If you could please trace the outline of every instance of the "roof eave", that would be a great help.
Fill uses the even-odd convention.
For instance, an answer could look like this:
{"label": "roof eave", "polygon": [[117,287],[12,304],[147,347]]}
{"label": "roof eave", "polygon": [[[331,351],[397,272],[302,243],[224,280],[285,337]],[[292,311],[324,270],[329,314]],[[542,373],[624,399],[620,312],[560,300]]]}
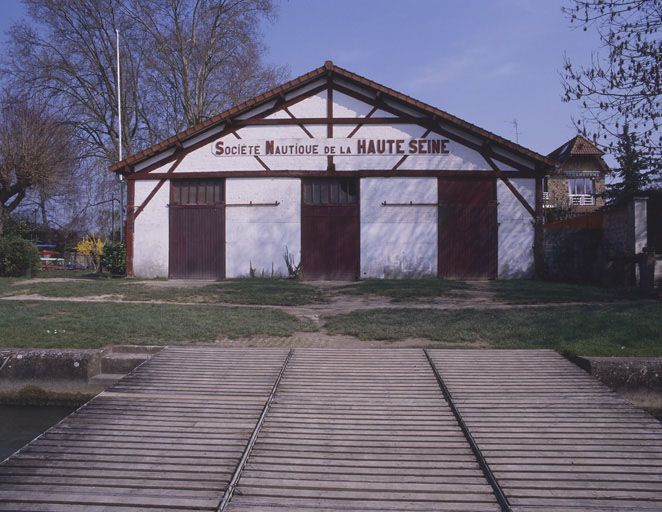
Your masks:
{"label": "roof eave", "polygon": [[134,166],[165,151],[181,145],[184,141],[201,133],[215,125],[231,122],[232,118],[276,99],[281,95],[300,87],[323,76],[331,76],[335,74],[366,87],[374,89],[405,105],[425,112],[433,116],[436,122],[443,121],[459,129],[464,130],[485,138],[490,142],[518,154],[534,163],[535,170],[546,171],[555,167],[556,161],[488,131],[437,108],[335,65],[328,61],[324,65],[218,114],[198,124],[188,128],[160,142],[122,160],[110,166],[110,171],[125,175],[131,173]]}

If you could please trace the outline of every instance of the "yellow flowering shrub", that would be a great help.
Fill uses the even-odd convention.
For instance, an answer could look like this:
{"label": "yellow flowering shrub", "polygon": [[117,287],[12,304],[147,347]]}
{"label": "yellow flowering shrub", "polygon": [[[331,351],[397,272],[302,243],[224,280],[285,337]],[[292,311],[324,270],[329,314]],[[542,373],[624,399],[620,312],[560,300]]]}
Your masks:
{"label": "yellow flowering shrub", "polygon": [[103,240],[92,235],[88,235],[76,245],[76,252],[85,256],[89,257],[95,271],[98,271],[105,244]]}

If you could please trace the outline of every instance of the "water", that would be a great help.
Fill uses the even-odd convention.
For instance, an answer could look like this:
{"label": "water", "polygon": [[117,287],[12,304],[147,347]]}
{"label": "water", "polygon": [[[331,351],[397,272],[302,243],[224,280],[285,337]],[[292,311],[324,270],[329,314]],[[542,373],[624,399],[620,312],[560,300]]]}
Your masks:
{"label": "water", "polygon": [[0,405],[0,462],[4,459],[68,415],[76,409],[70,407],[40,406],[24,406]]}

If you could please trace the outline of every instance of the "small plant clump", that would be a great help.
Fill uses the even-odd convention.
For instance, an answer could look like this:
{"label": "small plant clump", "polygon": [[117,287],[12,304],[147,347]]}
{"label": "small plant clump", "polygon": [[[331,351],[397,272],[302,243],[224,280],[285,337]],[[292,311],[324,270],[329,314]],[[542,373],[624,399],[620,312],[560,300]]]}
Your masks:
{"label": "small plant clump", "polygon": [[285,252],[283,256],[284,258],[288,273],[288,278],[293,279],[297,279],[300,277],[302,269],[302,264],[300,260],[299,263],[295,263],[294,257],[289,251],[287,246],[285,246]]}

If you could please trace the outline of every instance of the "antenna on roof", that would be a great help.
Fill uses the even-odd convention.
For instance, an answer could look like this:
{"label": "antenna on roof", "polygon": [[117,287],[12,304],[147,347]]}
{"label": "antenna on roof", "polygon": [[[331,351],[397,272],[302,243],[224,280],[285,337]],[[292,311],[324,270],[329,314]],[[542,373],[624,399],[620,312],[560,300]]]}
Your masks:
{"label": "antenna on roof", "polygon": [[518,121],[516,118],[511,121],[507,122],[513,126],[515,133],[515,142],[519,144],[519,126]]}

